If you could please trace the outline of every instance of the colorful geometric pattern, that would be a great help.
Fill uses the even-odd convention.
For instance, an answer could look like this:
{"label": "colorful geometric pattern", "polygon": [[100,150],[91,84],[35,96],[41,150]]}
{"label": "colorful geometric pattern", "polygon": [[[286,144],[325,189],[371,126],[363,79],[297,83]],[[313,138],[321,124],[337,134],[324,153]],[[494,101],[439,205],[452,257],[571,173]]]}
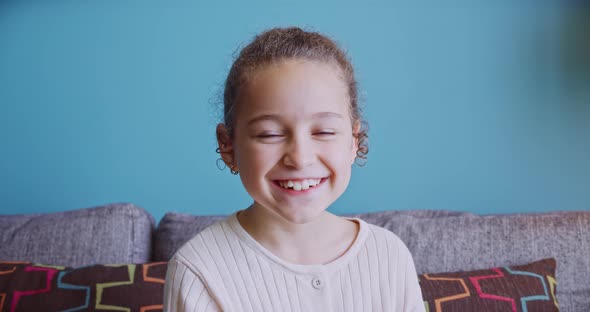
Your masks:
{"label": "colorful geometric pattern", "polygon": [[[163,291],[167,266],[167,262],[158,262],[142,264],[108,265],[96,265],[74,268],[41,265],[27,262],[0,262],[0,312],[35,311],[55,311],[64,312],[87,311],[137,311],[142,312],[163,311]],[[426,311],[431,312],[453,311],[462,312],[476,311],[481,312],[491,311],[526,312],[559,311],[556,296],[555,259],[545,259],[524,265],[463,272],[424,274],[419,276]]]}
{"label": "colorful geometric pattern", "polygon": [[0,311],[4,312],[31,311],[58,311],[63,312],[86,311],[162,311],[163,291],[167,266],[167,262],[161,262],[142,264],[108,265],[96,265],[74,268],[48,266],[26,262],[0,262]]}
{"label": "colorful geometric pattern", "polygon": [[423,274],[419,276],[419,280],[425,304],[426,310],[430,312],[458,311],[462,312],[471,311],[505,311],[509,312],[558,311],[558,306],[555,291],[556,284],[555,275],[556,264],[555,259],[544,259],[525,265],[460,272],[429,274]]}

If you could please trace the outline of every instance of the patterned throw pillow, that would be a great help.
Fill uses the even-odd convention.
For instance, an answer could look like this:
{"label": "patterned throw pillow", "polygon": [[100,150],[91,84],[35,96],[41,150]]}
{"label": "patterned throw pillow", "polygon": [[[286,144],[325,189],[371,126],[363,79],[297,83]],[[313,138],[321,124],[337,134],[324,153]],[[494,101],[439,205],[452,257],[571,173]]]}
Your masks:
{"label": "patterned throw pillow", "polygon": [[443,312],[452,311],[463,312],[474,311],[481,312],[492,311],[497,312],[502,311],[517,312],[558,311],[558,304],[556,298],[556,283],[555,276],[556,260],[551,258],[519,266],[503,267],[463,272],[428,274],[419,275],[419,280],[427,312]]}
{"label": "patterned throw pillow", "polygon": [[86,311],[105,310],[128,311],[162,311],[163,292],[167,262],[158,262],[143,264],[105,265],[96,265],[74,268],[54,266],[48,266],[26,262],[0,262],[0,311],[14,312],[19,311]]}

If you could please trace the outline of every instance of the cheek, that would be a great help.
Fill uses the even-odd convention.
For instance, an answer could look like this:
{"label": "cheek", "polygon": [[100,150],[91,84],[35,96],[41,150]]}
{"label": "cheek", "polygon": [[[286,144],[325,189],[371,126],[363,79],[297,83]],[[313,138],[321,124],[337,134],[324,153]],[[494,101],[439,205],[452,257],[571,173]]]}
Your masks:
{"label": "cheek", "polygon": [[351,156],[353,153],[353,146],[350,140],[344,138],[342,141],[324,146],[320,149],[325,157],[329,157],[329,158],[334,165],[350,165],[351,160]]}
{"label": "cheek", "polygon": [[257,172],[258,174],[272,166],[272,164],[276,163],[278,154],[272,146],[266,145],[244,144],[236,151],[236,155],[240,171],[245,173],[252,172]]}

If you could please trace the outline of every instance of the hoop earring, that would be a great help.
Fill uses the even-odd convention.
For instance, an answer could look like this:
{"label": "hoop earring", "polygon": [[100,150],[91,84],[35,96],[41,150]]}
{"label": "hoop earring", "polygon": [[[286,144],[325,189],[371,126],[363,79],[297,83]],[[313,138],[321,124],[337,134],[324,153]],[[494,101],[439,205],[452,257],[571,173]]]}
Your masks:
{"label": "hoop earring", "polygon": [[217,167],[220,171],[224,170],[227,166],[226,166],[225,162],[223,162],[222,158],[218,158],[216,161],[216,165]]}
{"label": "hoop earring", "polygon": [[234,169],[233,167],[234,166],[230,167],[230,172],[234,175],[238,175],[239,171]]}

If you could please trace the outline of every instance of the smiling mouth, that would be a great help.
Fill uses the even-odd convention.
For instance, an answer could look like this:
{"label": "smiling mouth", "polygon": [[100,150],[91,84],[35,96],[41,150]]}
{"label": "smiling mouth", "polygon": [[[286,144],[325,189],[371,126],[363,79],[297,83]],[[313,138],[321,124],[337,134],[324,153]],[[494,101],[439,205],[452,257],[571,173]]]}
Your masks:
{"label": "smiling mouth", "polygon": [[282,188],[287,190],[298,191],[304,191],[315,188],[324,182],[328,178],[309,178],[311,179],[293,180],[274,180],[273,183]]}

